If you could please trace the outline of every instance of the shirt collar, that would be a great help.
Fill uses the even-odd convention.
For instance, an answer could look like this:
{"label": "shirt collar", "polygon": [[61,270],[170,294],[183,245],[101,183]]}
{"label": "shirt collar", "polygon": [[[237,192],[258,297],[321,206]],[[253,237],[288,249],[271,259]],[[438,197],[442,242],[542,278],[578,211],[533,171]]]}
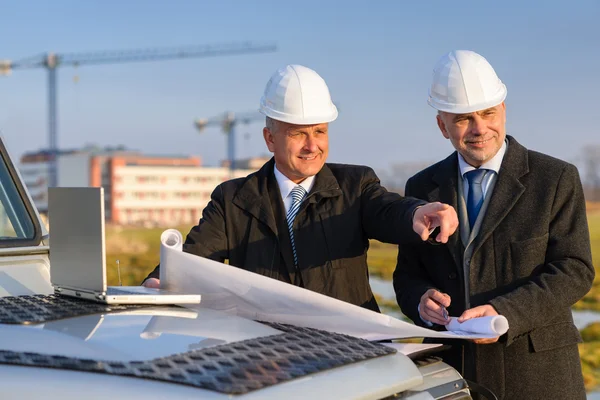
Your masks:
{"label": "shirt collar", "polygon": [[[491,170],[498,174],[500,169],[503,158],[507,148],[507,141],[505,140],[499,150],[494,157],[483,164],[479,168]],[[464,174],[472,170],[475,170],[476,168],[467,163],[464,159],[462,155],[458,152],[458,159],[461,176],[465,177]]]}
{"label": "shirt collar", "polygon": [[[276,163],[274,169],[274,174],[279,187],[281,193],[282,199],[286,199],[290,193],[297,184],[292,181],[278,170]],[[310,176],[303,180],[299,185],[305,189],[308,194],[313,187],[315,176]]]}

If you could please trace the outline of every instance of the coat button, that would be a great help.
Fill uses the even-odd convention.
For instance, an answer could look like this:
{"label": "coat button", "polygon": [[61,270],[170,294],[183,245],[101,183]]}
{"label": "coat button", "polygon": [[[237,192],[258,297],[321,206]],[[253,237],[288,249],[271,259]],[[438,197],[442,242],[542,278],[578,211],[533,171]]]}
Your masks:
{"label": "coat button", "polygon": [[455,272],[451,272],[448,276],[449,279],[455,279],[457,278],[457,274]]}

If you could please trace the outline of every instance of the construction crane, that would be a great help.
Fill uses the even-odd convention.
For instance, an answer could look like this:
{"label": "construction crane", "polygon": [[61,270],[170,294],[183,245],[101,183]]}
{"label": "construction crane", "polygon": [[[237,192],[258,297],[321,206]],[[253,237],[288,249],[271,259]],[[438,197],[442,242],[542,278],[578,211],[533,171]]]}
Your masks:
{"label": "construction crane", "polygon": [[207,119],[205,118],[197,119],[193,122],[197,129],[201,132],[208,126],[220,126],[227,137],[227,160],[229,161],[230,175],[232,178],[235,167],[235,129],[238,124],[248,124],[257,120],[264,120],[265,116],[256,111],[252,112],[240,113],[226,112],[225,114]]}
{"label": "construction crane", "polygon": [[253,53],[273,52],[277,47],[273,44],[254,44],[250,42],[235,43],[167,48],[108,51],[79,53],[47,53],[25,58],[17,61],[0,60],[0,75],[9,75],[13,70],[22,69],[45,68],[48,72],[48,143],[51,156],[49,176],[49,186],[57,186],[57,165],[56,161],[58,148],[57,107],[57,88],[56,75],[58,67],[122,63],[152,61],[220,56]]}

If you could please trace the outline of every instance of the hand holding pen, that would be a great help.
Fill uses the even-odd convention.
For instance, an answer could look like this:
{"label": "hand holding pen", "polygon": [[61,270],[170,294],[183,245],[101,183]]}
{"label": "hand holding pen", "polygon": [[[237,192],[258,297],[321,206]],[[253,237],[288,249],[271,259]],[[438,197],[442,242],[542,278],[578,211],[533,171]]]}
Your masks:
{"label": "hand holding pen", "polygon": [[419,311],[422,319],[436,324],[447,325],[450,321],[447,309],[451,304],[451,300],[450,296],[435,289],[429,289],[420,299]]}

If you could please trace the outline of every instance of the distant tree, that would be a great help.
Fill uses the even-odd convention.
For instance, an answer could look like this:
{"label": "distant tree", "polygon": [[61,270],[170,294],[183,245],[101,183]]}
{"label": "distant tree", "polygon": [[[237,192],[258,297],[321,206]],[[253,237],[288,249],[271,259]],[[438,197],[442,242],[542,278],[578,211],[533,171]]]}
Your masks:
{"label": "distant tree", "polygon": [[582,177],[586,198],[589,201],[600,201],[600,145],[588,145],[583,148],[582,153],[582,167],[583,165]]}
{"label": "distant tree", "polygon": [[404,195],[404,191],[407,180],[415,174],[433,163],[429,162],[423,162],[405,162],[392,164],[387,170],[379,173],[382,184],[390,191],[396,192]]}

